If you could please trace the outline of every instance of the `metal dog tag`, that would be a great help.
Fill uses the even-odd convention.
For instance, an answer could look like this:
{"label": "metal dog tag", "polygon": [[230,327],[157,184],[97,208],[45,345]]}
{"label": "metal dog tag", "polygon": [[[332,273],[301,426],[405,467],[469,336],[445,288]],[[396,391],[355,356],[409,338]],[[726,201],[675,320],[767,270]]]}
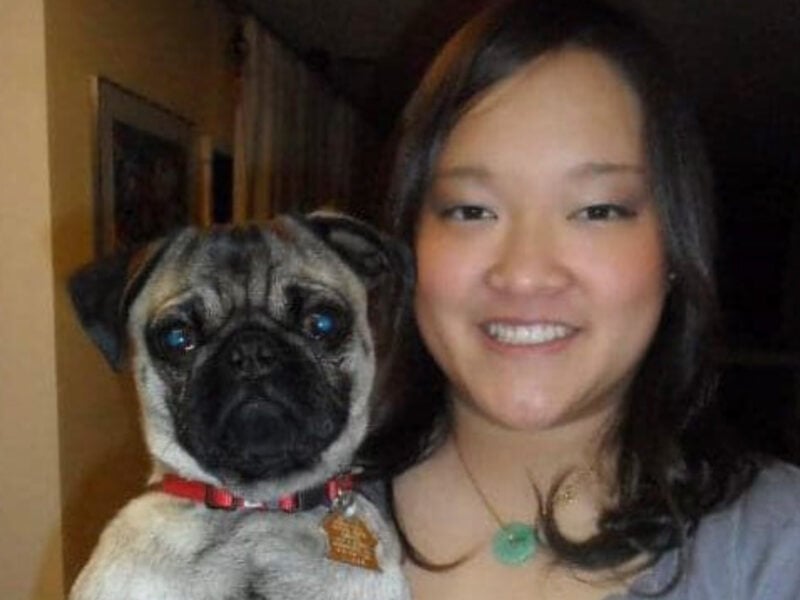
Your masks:
{"label": "metal dog tag", "polygon": [[380,571],[376,553],[377,539],[362,520],[355,516],[348,516],[345,511],[334,509],[327,514],[322,523],[323,528],[328,538],[328,553],[327,558],[334,561],[370,570]]}

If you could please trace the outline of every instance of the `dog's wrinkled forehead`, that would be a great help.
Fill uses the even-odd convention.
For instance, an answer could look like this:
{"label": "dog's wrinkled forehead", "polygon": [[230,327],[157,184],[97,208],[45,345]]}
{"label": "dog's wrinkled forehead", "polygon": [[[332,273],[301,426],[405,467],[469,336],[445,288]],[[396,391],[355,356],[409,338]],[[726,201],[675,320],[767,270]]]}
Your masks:
{"label": "dog's wrinkled forehead", "polygon": [[303,282],[338,291],[349,298],[357,298],[363,292],[357,279],[331,249],[304,228],[289,219],[279,219],[265,224],[213,229],[208,232],[191,228],[184,231],[170,245],[158,269],[154,272],[148,287],[149,309],[154,310],[179,299],[183,292],[201,296],[208,310],[222,303],[220,311],[236,307],[261,305],[281,295],[275,293],[291,283]]}

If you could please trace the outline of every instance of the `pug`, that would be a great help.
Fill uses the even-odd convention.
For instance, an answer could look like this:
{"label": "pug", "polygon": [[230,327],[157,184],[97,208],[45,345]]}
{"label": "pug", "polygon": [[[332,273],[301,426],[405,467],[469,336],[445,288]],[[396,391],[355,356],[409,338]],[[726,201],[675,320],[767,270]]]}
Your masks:
{"label": "pug", "polygon": [[69,290],[82,325],[113,367],[119,369],[130,353],[146,442],[153,461],[153,474],[147,491],[127,504],[108,525],[71,591],[70,600],[398,600],[411,598],[400,569],[401,551],[394,531],[375,504],[359,491],[358,478],[351,468],[353,457],[369,428],[378,349],[373,316],[386,315],[386,306],[374,305],[379,290],[407,288],[409,261],[401,246],[364,224],[338,214],[280,216],[265,224],[201,229],[189,227],[135,252],[89,265],[72,276]]}

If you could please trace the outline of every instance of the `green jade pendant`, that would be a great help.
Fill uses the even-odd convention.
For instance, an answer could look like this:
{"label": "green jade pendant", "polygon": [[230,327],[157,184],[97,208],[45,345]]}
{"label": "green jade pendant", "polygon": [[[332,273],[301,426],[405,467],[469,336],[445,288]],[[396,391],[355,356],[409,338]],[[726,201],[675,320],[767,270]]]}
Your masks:
{"label": "green jade pendant", "polygon": [[514,566],[524,564],[535,556],[539,543],[535,528],[531,525],[519,522],[513,522],[505,525],[499,529],[493,537],[492,546],[493,555],[498,562],[504,565]]}

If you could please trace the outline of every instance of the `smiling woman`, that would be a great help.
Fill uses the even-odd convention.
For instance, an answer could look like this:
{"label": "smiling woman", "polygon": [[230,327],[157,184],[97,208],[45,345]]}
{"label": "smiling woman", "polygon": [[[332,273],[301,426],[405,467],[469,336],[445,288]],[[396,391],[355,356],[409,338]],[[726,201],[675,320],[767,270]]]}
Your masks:
{"label": "smiling woman", "polygon": [[[411,556],[406,568],[416,599],[530,598],[603,598],[654,591],[668,598],[795,598],[800,592],[800,578],[784,576],[781,566],[800,550],[800,524],[792,507],[800,490],[800,471],[745,452],[716,415],[714,352],[716,302],[712,272],[711,182],[696,126],[672,79],[669,61],[647,31],[633,18],[592,0],[510,0],[487,11],[468,24],[444,48],[405,111],[389,206],[394,230],[414,247],[419,278],[386,401],[387,423],[366,448],[365,455],[391,474],[394,512]],[[745,574],[734,581],[724,574],[734,569]]]}

